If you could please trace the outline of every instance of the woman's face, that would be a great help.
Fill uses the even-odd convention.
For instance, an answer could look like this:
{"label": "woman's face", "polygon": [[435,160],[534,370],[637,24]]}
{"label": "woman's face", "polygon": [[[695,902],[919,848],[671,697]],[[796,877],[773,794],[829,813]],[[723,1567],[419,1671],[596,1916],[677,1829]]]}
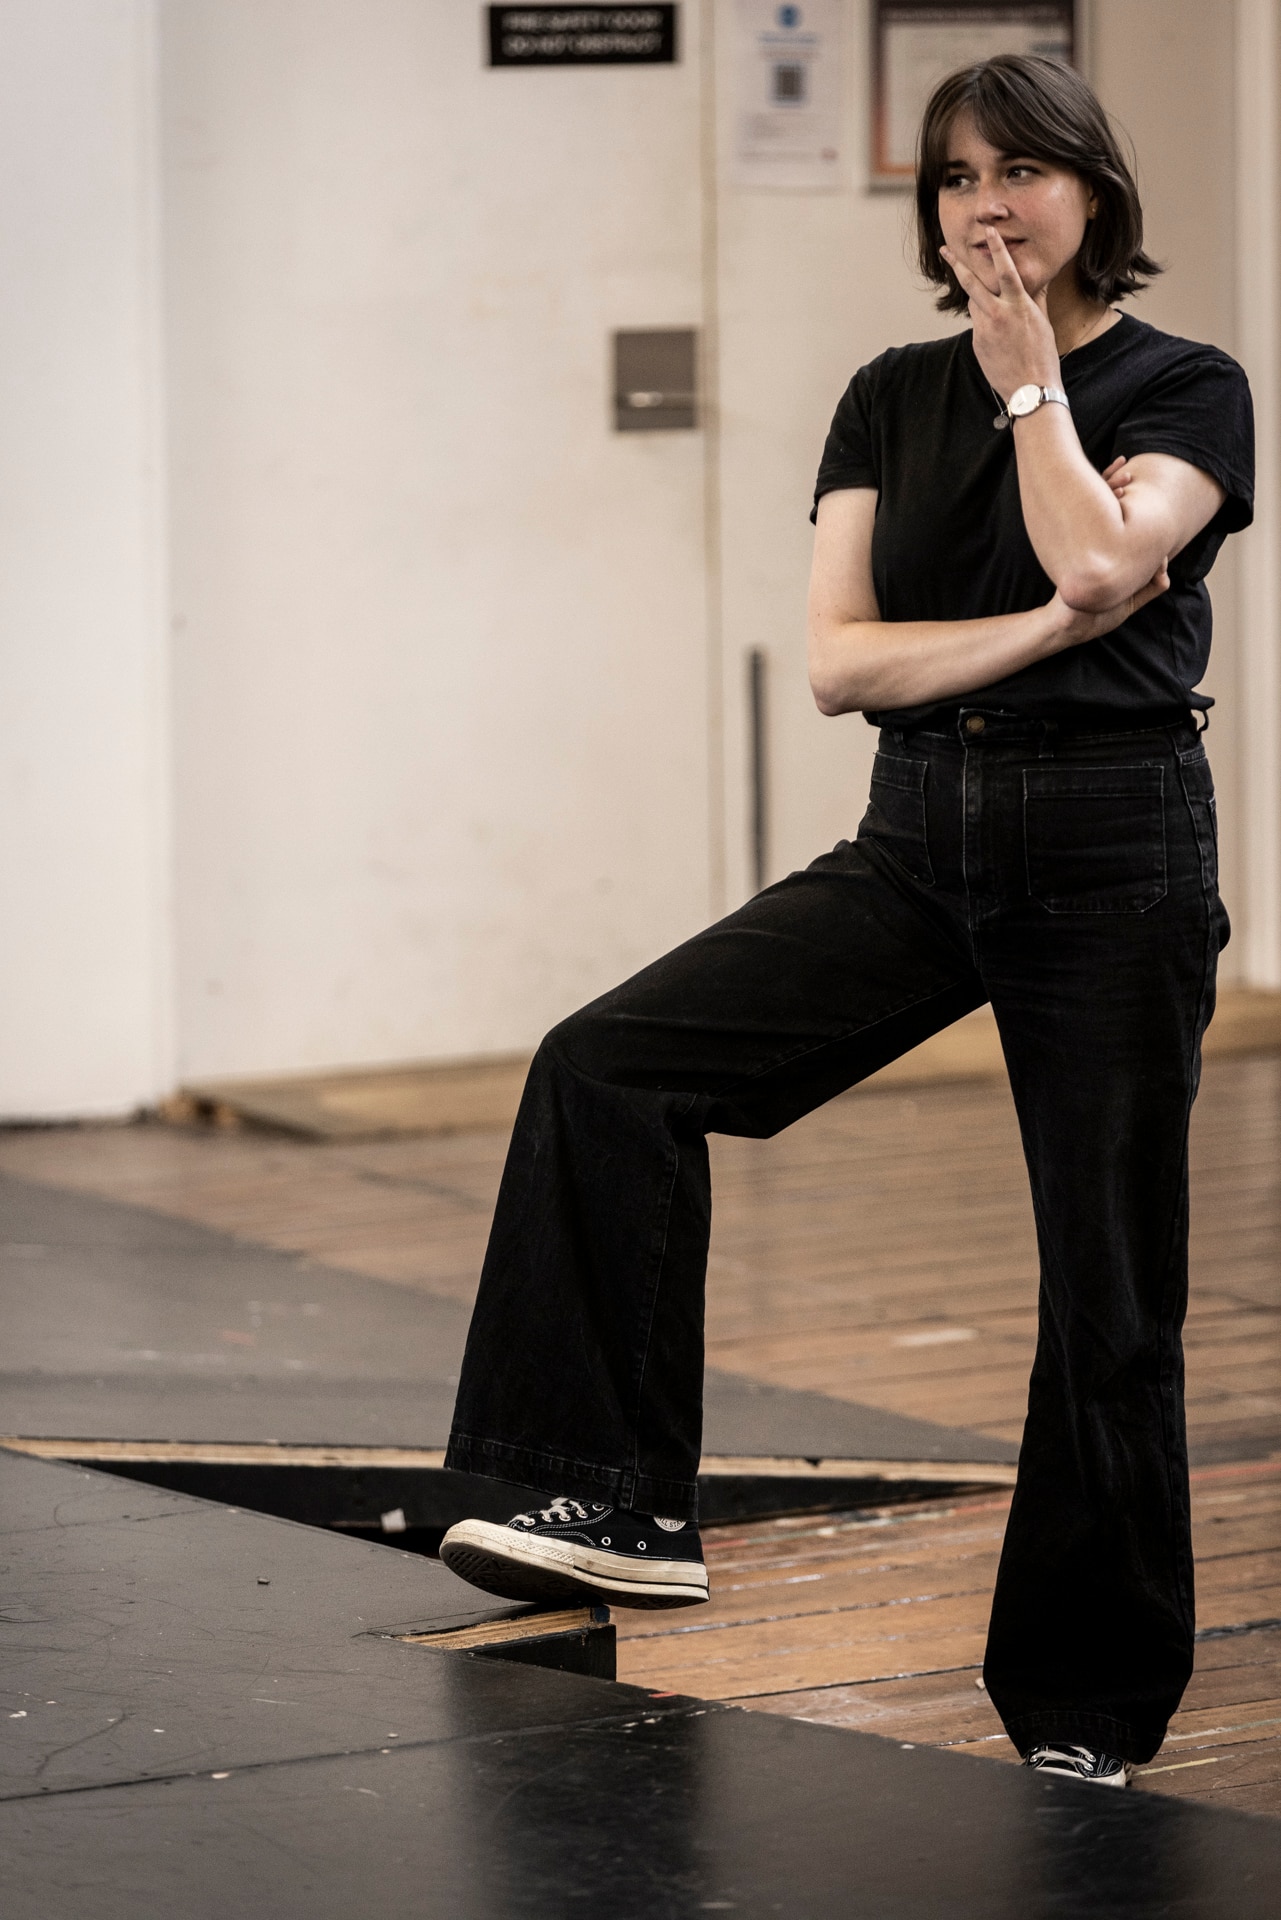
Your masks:
{"label": "woman's face", "polygon": [[961,114],[953,123],[947,146],[948,163],[938,195],[939,217],[946,245],[995,293],[997,282],[983,228],[991,225],[999,230],[1027,292],[1036,298],[1068,271],[1075,286],[1072,266],[1097,203],[1087,184],[1077,173],[1042,160],[1000,152],[979,135],[969,114]]}

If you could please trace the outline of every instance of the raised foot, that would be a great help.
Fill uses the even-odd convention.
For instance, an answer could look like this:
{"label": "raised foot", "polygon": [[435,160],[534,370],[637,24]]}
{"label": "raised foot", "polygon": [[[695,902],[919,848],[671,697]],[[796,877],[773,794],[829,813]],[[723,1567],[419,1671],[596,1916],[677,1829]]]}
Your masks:
{"label": "raised foot", "polygon": [[708,1579],[696,1524],[633,1513],[608,1504],[557,1496],[543,1508],[516,1515],[505,1526],[482,1520],[460,1521],[445,1534],[439,1558],[456,1575],[488,1593],[518,1601],[600,1600],[616,1606],[655,1609],[694,1605],[708,1601]]}

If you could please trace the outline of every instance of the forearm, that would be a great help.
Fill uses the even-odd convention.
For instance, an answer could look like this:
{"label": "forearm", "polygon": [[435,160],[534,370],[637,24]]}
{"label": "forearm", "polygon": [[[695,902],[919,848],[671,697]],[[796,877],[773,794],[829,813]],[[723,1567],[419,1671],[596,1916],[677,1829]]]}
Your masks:
{"label": "forearm", "polygon": [[922,705],[961,698],[1076,642],[1055,602],[1028,612],[953,622],[890,622],[812,617],[809,641],[810,682],[818,708],[824,715]]}
{"label": "forearm", "polygon": [[1014,436],[1023,518],[1030,542],[1044,570],[1069,604],[1093,611],[1116,602],[1148,581],[1164,557],[1161,527],[1129,524],[1124,506],[1085,456],[1068,410],[1050,402],[1014,425]]}

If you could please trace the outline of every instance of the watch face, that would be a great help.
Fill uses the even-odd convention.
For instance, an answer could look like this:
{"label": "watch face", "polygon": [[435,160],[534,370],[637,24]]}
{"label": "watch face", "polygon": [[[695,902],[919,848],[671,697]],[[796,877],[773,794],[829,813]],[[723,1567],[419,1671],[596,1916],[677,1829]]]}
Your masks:
{"label": "watch face", "polygon": [[1017,417],[1024,416],[1035,410],[1041,404],[1041,388],[1034,384],[1027,384],[1017,389],[1010,398],[1007,409],[1011,415]]}

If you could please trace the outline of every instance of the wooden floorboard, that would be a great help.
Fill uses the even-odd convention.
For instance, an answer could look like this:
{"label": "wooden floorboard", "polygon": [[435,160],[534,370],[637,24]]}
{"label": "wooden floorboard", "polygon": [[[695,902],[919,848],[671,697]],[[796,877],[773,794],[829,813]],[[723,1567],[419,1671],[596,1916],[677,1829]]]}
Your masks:
{"label": "wooden floorboard", "polygon": [[[708,1362],[753,1377],[1019,1440],[1036,1328],[1036,1251],[1028,1189],[1008,1086],[997,1080],[855,1091],[768,1142],[714,1139],[715,1217],[708,1285]],[[1210,1059],[1192,1126],[1192,1295],[1186,1336],[1190,1438],[1207,1466],[1196,1477],[1201,1624],[1220,1637],[1203,1640],[1184,1712],[1146,1782],[1151,1788],[1281,1813],[1281,1730],[1272,1725],[1281,1659],[1281,1501],[1275,1477],[1281,1463],[1281,1054]],[[962,1507],[733,1529],[710,1535],[717,1600],[697,1617],[620,1615],[627,1676],[990,1755],[1008,1751],[975,1682],[1005,1508],[991,1496]],[[474,1293],[507,1139],[504,1131],[310,1143],[275,1133],[145,1125],[0,1132],[0,1171],[131,1202],[375,1279],[468,1301]]]}
{"label": "wooden floorboard", "polygon": [[[986,1759],[1018,1760],[980,1684],[983,1640],[1009,1499],[985,1495],[965,1502],[821,1517],[781,1519],[707,1534],[712,1600],[694,1614],[617,1614],[620,1679],[730,1701],[746,1708],[869,1731],[911,1745],[938,1745]],[[1139,1786],[1281,1816],[1281,1460],[1205,1470],[1194,1476],[1193,1502],[1200,1633],[1194,1677],[1160,1754],[1138,1775]]]}
{"label": "wooden floorboard", "polygon": [[[857,1093],[834,1102],[771,1142],[713,1139],[716,1205],[708,1290],[708,1362],[728,1370],[1018,1439],[1035,1336],[1036,1255],[1029,1197],[1009,1090],[1001,1083],[974,1083]],[[0,1137],[0,1168],[136,1202],[370,1276],[467,1300],[473,1296],[506,1142],[501,1132],[320,1144],[261,1133],[182,1130],[153,1125],[24,1131]],[[1265,1054],[1209,1062],[1193,1125],[1193,1290],[1187,1342],[1190,1431],[1218,1454],[1281,1451],[1281,1056]]]}
{"label": "wooden floorboard", "polygon": [[[507,1055],[445,1062],[425,1062],[268,1078],[192,1082],[164,1105],[168,1115],[190,1121],[205,1116],[218,1124],[235,1124],[238,1119],[269,1123],[313,1138],[352,1139],[510,1126],[516,1114],[529,1056]],[[879,1088],[1005,1077],[1005,1061],[992,1008],[984,1005],[877,1072],[867,1084]],[[1281,1047],[1281,992],[1224,986],[1204,1045],[1209,1058]]]}

